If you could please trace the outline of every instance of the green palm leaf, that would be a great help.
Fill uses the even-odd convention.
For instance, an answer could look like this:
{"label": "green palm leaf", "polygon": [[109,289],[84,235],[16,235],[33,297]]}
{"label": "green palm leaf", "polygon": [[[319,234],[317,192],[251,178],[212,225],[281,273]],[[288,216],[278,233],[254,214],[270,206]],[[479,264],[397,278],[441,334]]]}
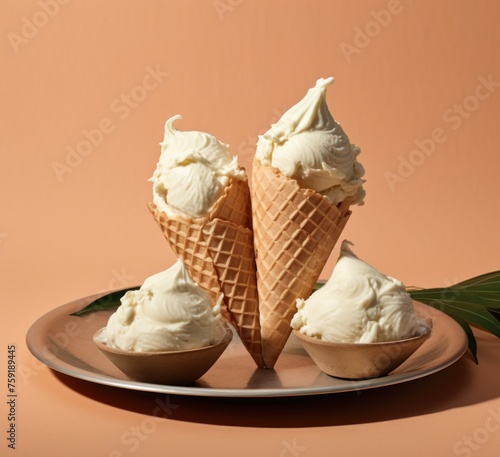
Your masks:
{"label": "green palm leaf", "polygon": [[496,271],[488,273],[475,277],[474,277],[456,284],[456,287],[467,287],[478,284],[479,285],[486,285],[491,284],[495,285],[497,292],[500,287],[500,271]]}
{"label": "green palm leaf", "polygon": [[127,291],[136,290],[140,287],[136,286],[138,287],[127,288],[115,291],[107,294],[93,301],[88,305],[82,309],[71,314],[71,315],[76,316],[82,316],[93,312],[112,309],[117,308],[120,304],[120,300]]}
{"label": "green palm leaf", "polygon": [[493,271],[458,283],[450,287],[425,289],[409,288],[408,292],[413,299],[434,307],[448,314],[458,322],[467,333],[469,349],[477,362],[477,347],[475,339],[469,324],[473,324],[482,328],[500,338],[500,323],[494,313],[500,311],[500,271]]}
{"label": "green palm leaf", "polygon": [[468,347],[477,365],[479,362],[477,356],[477,343],[475,337],[471,328],[465,319],[459,316],[454,314],[453,311],[448,311],[449,315],[455,319],[458,324],[462,327],[466,334],[468,339]]}

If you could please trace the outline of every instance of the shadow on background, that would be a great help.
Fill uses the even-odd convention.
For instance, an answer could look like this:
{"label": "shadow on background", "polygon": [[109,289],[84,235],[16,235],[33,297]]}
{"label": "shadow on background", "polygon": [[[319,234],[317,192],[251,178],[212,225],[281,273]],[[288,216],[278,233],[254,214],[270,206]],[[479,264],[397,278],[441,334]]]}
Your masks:
{"label": "shadow on background", "polygon": [[130,390],[91,383],[54,372],[55,377],[69,388],[91,399],[114,407],[147,415],[157,415],[173,420],[228,426],[276,428],[297,427],[314,427],[371,423],[434,413],[494,399],[500,396],[500,388],[496,374],[489,372],[479,378],[473,370],[481,370],[481,366],[476,366],[468,353],[450,367],[427,377],[400,384],[361,391],[312,396],[251,399],[212,398],[162,394]]}

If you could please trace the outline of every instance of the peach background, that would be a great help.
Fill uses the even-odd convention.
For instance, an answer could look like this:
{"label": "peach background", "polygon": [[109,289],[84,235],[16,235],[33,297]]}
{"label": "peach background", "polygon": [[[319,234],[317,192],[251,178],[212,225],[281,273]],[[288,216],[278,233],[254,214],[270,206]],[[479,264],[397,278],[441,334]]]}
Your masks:
{"label": "peach background", "polygon": [[[140,282],[147,276],[171,265],[173,257],[145,206],[151,195],[150,177],[156,163],[165,120],[178,112],[185,117],[177,127],[210,132],[229,145],[249,169],[256,139],[320,77],[336,76],[328,94],[329,107],[353,141],[363,149],[360,158],[366,169],[366,205],[355,209],[344,235],[355,243],[358,255],[409,285],[440,286],[499,268],[500,128],[499,2],[455,0],[299,1],[230,0],[122,1],[42,1],[2,2],[0,53],[2,63],[0,137],[2,163],[0,241],[2,308],[2,351],[0,373],[6,373],[6,344],[17,344],[19,370],[18,455],[130,455],[132,450],[120,440],[133,428],[144,424],[154,406],[155,395],[119,391],[64,377],[35,362],[23,342],[29,326],[44,313],[75,298]],[[221,455],[303,455],[421,455],[423,447],[438,455],[492,455],[500,443],[500,431],[478,433],[493,412],[500,415],[498,341],[478,330],[480,366],[475,366],[468,354],[451,368],[420,381],[373,391],[300,401],[264,402],[252,405],[183,398],[171,399],[179,408],[142,441],[136,455]],[[82,148],[85,132],[101,127],[105,131],[82,157],[67,157],[68,148]],[[424,160],[390,189],[386,172],[397,173],[402,160]],[[416,141],[430,140],[434,131],[441,141],[429,157],[416,153]],[[475,435],[482,442],[474,448],[462,446],[464,437]],[[489,91],[475,88],[486,78],[494,82]],[[393,13],[377,14],[386,25],[376,26],[374,14],[390,8]],[[334,253],[323,275],[328,276],[338,252]],[[465,102],[464,115],[449,114]],[[54,172],[59,163],[67,167],[63,174]],[[145,76],[156,68],[157,80]],[[372,35],[360,39],[361,29]],[[134,102],[127,107],[123,94]],[[49,15],[42,8],[52,4]]]}

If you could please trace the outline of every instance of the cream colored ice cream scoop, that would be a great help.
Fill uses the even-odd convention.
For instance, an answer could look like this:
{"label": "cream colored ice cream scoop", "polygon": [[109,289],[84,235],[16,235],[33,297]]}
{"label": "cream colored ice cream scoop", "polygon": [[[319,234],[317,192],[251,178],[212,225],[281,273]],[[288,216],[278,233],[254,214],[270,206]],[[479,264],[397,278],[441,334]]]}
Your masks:
{"label": "cream colored ice cream scoop", "polygon": [[180,350],[203,347],[215,344],[222,340],[226,332],[219,314],[220,301],[212,310],[210,296],[190,278],[182,261],[178,260],[172,267],[146,279],[139,290],[129,291],[122,297],[121,304],[115,313],[111,315],[101,338],[109,347],[129,351],[143,352]]}
{"label": "cream colored ice cream scoop", "polygon": [[255,157],[265,166],[272,166],[281,170],[284,175],[296,179],[301,187],[311,189],[326,196],[334,205],[342,202],[346,197],[350,197],[353,204],[362,204],[365,193],[363,186],[364,169],[357,159],[360,149],[351,143],[339,123],[333,119],[326,102],[326,87],[333,83],[333,77],[325,79],[319,79],[314,87],[309,90],[304,98],[286,112],[266,133],[259,137]]}
{"label": "cream colored ice cream scoop", "polygon": [[327,341],[343,343],[369,343],[393,341],[413,337],[427,324],[415,315],[412,301],[403,283],[382,273],[357,257],[349,247],[351,243],[344,240],[341,247],[341,253],[330,278],[322,288],[315,292],[306,300],[297,299],[297,311],[292,320],[291,326],[305,335]]}
{"label": "cream colored ice cream scoop", "polygon": [[247,180],[245,170],[238,166],[237,157],[232,155],[228,150],[228,146],[209,134],[196,131],[181,131],[174,128],[173,122],[183,117],[177,115],[172,117],[166,122],[164,140],[161,144],[161,154],[151,181],[153,182],[153,200],[159,211],[163,211],[169,216],[177,215],[195,218],[205,217],[209,214],[215,203],[229,183],[231,177],[240,180]]}

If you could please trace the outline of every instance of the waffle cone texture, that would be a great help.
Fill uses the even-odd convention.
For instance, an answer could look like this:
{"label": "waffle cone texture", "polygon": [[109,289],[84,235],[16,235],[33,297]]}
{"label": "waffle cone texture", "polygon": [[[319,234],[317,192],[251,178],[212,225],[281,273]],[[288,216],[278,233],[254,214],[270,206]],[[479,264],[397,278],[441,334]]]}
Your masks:
{"label": "waffle cone texture", "polygon": [[224,320],[234,326],[244,345],[258,366],[264,367],[261,341],[255,258],[253,240],[250,192],[247,181],[231,179],[229,184],[209,215],[203,218],[190,218],[178,216],[169,216],[164,212],[160,212],[154,204],[148,203],[149,209],[177,257],[183,260],[192,279],[209,293],[214,304],[220,295],[224,294],[223,304],[221,314]]}
{"label": "waffle cone texture", "polygon": [[313,190],[300,188],[296,181],[283,175],[277,168],[262,165],[258,159],[254,159],[252,177],[252,200],[254,243],[257,272],[257,284],[263,356],[266,368],[273,368],[292,330],[290,323],[296,311],[296,299],[309,296],[348,220],[351,213],[348,200],[334,206],[324,197]]}

